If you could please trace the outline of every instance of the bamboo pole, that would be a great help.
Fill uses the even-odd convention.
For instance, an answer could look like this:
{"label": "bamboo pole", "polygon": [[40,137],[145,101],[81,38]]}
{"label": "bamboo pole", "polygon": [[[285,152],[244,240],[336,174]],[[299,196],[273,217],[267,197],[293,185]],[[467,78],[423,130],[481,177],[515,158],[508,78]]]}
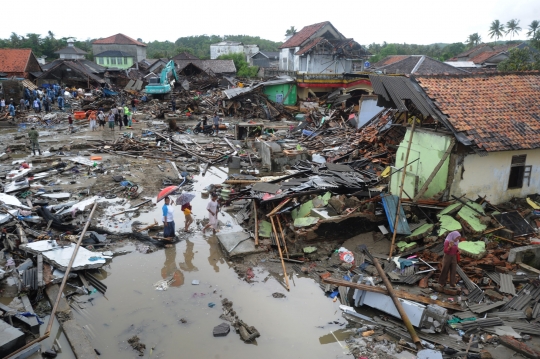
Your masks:
{"label": "bamboo pole", "polygon": [[422,350],[422,345],[420,339],[417,334],[404,309],[401,304],[401,303],[385,273],[380,264],[377,258],[373,258],[373,263],[382,279],[386,287],[390,297],[391,297],[401,318],[418,350]]}
{"label": "bamboo pole", "polygon": [[276,237],[276,241],[281,261],[283,270],[286,284],[286,288],[289,292],[290,291],[290,287],[284,261],[280,243],[279,237],[277,233],[273,217],[270,217],[271,223]]}
{"label": "bamboo pole", "polygon": [[289,258],[289,254],[287,246],[285,237],[282,229],[281,222],[278,215],[276,218],[280,231],[283,240],[285,251],[286,255],[287,253],[287,258]]}
{"label": "bamboo pole", "polygon": [[[394,245],[397,233],[397,227],[399,219],[400,211],[402,200],[403,190],[405,178],[407,171],[406,165],[403,169],[400,188],[398,199],[398,202],[396,210],[396,214],[394,223],[393,228],[393,234],[389,254],[389,258],[391,258],[393,253]],[[404,163],[408,163],[411,145],[416,123],[416,119],[413,119],[412,127]],[[407,115],[406,113],[405,119],[407,119]]]}

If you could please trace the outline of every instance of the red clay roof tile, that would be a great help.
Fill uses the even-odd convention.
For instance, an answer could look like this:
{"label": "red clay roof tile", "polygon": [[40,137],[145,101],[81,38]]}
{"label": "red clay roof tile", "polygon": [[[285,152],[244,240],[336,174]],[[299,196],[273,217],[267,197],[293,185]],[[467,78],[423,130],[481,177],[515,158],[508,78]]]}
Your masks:
{"label": "red clay roof tile", "polygon": [[32,51],[31,49],[0,49],[0,72],[9,73],[22,73],[26,72],[26,68]]}
{"label": "red clay roof tile", "polygon": [[147,45],[123,34],[119,33],[120,34],[113,35],[109,37],[100,39],[94,41],[93,44],[110,44],[131,45],[135,45],[142,46],[146,47]]}
{"label": "red clay roof tile", "polygon": [[465,76],[433,76],[427,77],[417,76],[418,82],[432,100],[437,99],[437,105],[441,111],[448,116],[448,120],[457,131],[462,133],[470,139],[479,147],[487,151],[498,151],[540,148],[540,72],[529,72],[527,73],[514,73]]}
{"label": "red clay roof tile", "polygon": [[328,21],[323,22],[306,26],[290,38],[283,44],[278,48],[288,48],[300,46],[304,42],[312,36],[318,31],[330,22]]}

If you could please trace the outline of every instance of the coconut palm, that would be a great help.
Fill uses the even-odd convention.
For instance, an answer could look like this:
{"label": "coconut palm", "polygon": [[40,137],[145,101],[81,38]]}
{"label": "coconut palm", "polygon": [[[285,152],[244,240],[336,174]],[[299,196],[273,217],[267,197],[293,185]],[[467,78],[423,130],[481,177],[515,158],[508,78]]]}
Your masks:
{"label": "coconut palm", "polygon": [[490,38],[496,37],[497,40],[504,35],[504,25],[498,20],[494,20],[491,24],[489,31]]}
{"label": "coconut palm", "polygon": [[292,36],[296,34],[297,33],[297,29],[293,26],[290,27],[290,28],[286,30],[286,32],[285,36]]}
{"label": "coconut palm", "polygon": [[474,33],[474,34],[469,35],[468,40],[467,38],[466,43],[470,46],[475,46],[481,43],[481,37],[478,33]]}
{"label": "coconut palm", "polygon": [[518,35],[519,33],[522,29],[519,25],[520,20],[514,19],[512,19],[508,21],[506,25],[506,32],[507,36],[509,33],[511,37],[511,40],[514,35]]}
{"label": "coconut palm", "polygon": [[533,37],[534,36],[536,32],[540,30],[540,22],[537,20],[533,20],[529,26],[528,24],[529,30],[527,33],[528,38],[529,37]]}

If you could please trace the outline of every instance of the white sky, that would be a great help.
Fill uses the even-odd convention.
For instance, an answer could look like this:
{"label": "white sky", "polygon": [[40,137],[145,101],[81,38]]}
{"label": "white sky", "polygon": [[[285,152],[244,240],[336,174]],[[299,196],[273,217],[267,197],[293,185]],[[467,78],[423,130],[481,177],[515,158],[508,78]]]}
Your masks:
{"label": "white sky", "polygon": [[488,31],[491,21],[498,19],[504,23],[513,18],[521,20],[520,25],[523,30],[517,38],[526,39],[526,29],[533,19],[540,20],[540,0],[457,0],[450,1],[432,0],[383,0],[375,1],[345,0],[323,1],[319,0],[303,1],[293,0],[278,2],[255,0],[208,0],[204,1],[182,0],[138,0],[116,1],[95,0],[47,2],[32,0],[22,3],[10,0],[2,0],[0,10],[3,15],[0,25],[0,38],[8,38],[12,32],[22,35],[33,32],[45,36],[50,29],[57,37],[75,37],[79,40],[103,37],[123,33],[135,39],[140,38],[145,42],[169,40],[173,42],[180,37],[194,35],[237,35],[242,34],[256,36],[275,41],[283,41],[285,31],[292,25],[301,30],[303,26],[329,20],[343,35],[353,38],[363,46],[375,42],[429,44],[439,42],[447,43],[464,42],[470,34],[478,32],[484,41],[490,41]]}

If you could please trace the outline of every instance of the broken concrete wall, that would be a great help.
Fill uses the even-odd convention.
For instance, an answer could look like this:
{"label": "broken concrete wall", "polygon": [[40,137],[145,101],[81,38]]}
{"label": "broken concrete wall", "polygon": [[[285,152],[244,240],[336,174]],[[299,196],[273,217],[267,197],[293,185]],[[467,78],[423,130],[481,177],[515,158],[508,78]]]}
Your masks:
{"label": "broken concrete wall", "polygon": [[[419,160],[411,164],[407,168],[404,189],[412,198],[424,184],[440,161],[451,143],[452,136],[449,134],[423,129],[416,129],[413,136],[410,152],[408,160],[409,163],[419,158]],[[449,163],[449,158],[447,158],[429,185],[422,198],[430,198],[446,189],[446,182],[448,177]],[[409,140],[411,133],[409,128],[402,141],[396,154],[396,162],[394,166],[395,170],[401,168],[405,165],[405,159]],[[391,177],[390,188],[391,193],[398,194],[401,181],[402,172],[398,172]],[[402,197],[407,198],[404,193]]]}
{"label": "broken concrete wall", "polygon": [[[487,200],[494,204],[502,203],[510,200],[515,197],[522,198],[540,192],[540,149],[528,150],[493,152],[486,155],[480,156],[476,154],[470,154],[465,156],[462,164],[457,164],[454,170],[454,180],[450,189],[450,194],[460,197],[464,195],[469,198],[477,198],[477,196],[486,196]],[[512,160],[512,156],[526,155],[526,165],[532,166],[532,171],[530,177],[530,184],[528,179],[525,179],[521,188],[509,189],[508,185]]]}

